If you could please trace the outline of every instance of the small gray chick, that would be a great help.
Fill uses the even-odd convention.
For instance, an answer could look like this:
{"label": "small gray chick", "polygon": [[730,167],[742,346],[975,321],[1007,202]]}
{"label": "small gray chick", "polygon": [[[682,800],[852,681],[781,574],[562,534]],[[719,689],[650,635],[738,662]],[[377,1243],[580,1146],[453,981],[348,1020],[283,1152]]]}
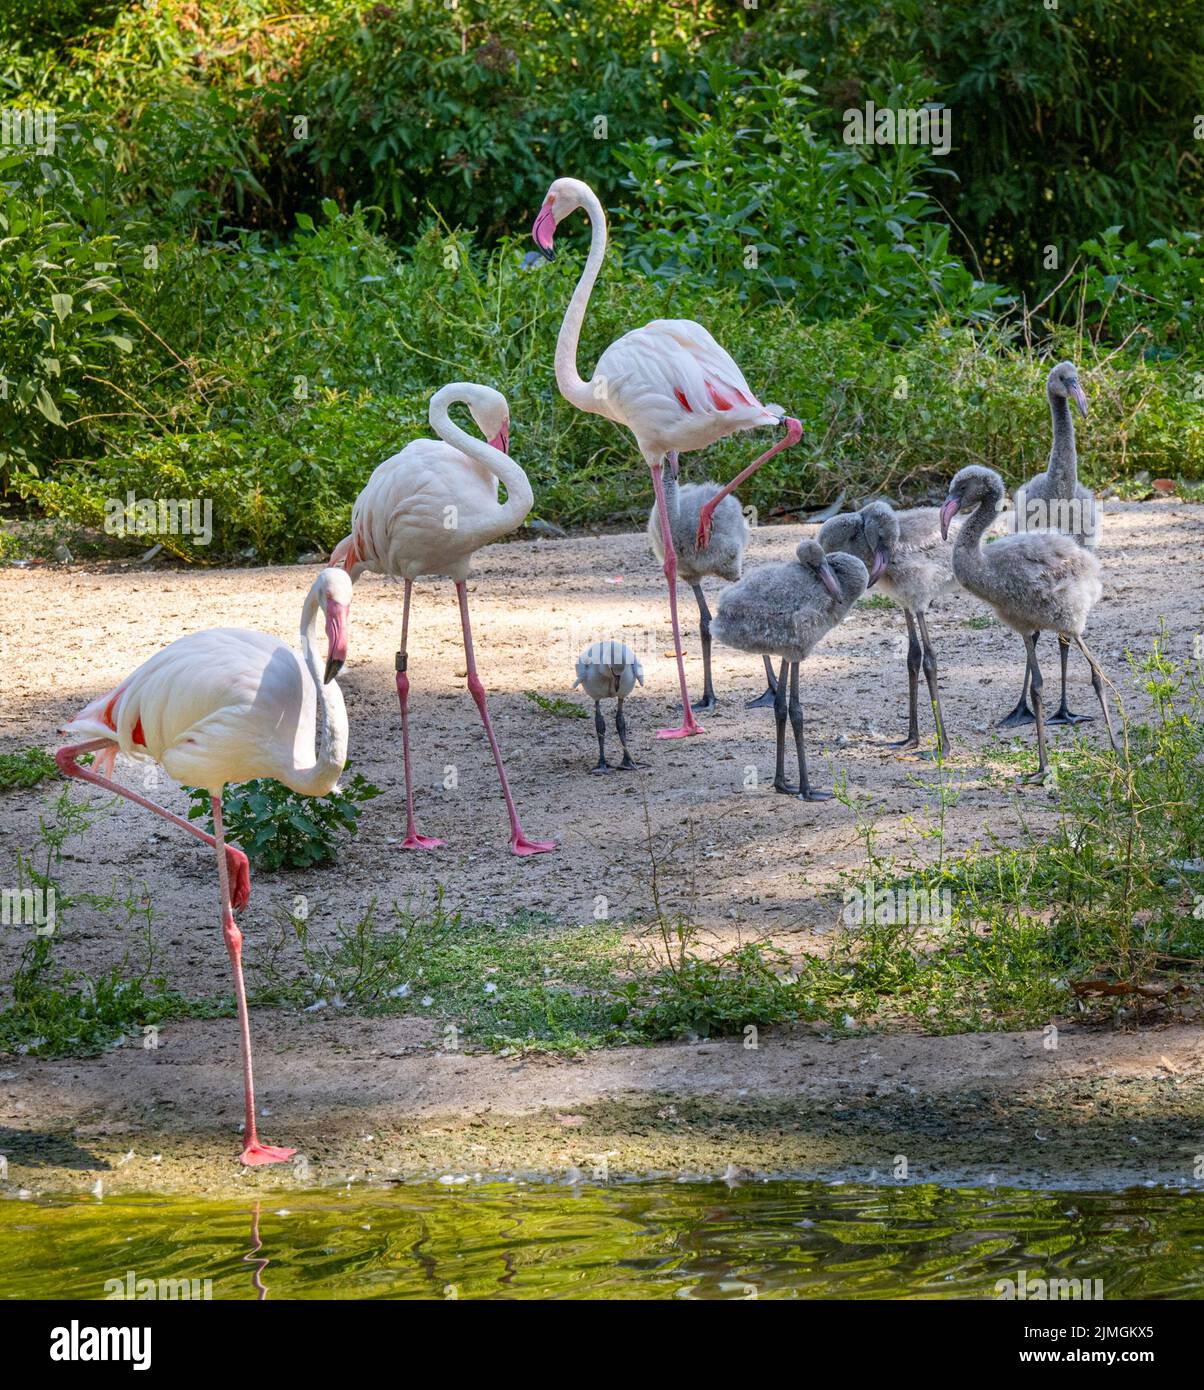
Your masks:
{"label": "small gray chick", "polygon": [[[631,757],[626,741],[627,729],[623,707],[625,698],[631,693],[637,681],[643,687],[644,675],[641,664],[629,647],[615,639],[592,643],[577,659],[575,689],[579,684],[594,703],[594,719],[599,749],[599,763],[591,770],[595,773],[607,773],[614,770],[637,770],[647,765],[635,762]],[[614,767],[607,763],[605,755],[605,723],[600,707],[600,700],[617,697],[615,726],[623,748],[623,761]]]}
{"label": "small gray chick", "polygon": [[[792,560],[757,566],[722,594],[713,635],[724,644],[747,652],[780,658],[774,710],[777,732],[774,790],[810,801],[829,799],[833,793],[816,790],[809,782],[804,745],[804,720],[799,693],[799,665],[828,632],[842,622],[868,585],[868,570],[859,558],[839,551],[828,556],[816,540],[801,541]],[[787,719],[794,735],[799,777],[798,787],[787,784],[784,769],[784,742]]]}

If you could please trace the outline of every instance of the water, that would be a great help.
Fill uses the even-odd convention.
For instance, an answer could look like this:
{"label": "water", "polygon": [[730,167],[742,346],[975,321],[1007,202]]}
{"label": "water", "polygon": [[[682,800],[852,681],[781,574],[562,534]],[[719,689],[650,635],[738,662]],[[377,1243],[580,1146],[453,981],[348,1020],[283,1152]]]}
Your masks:
{"label": "water", "polygon": [[1204,1297],[1204,1193],[1157,1190],[1099,1193],[833,1185],[777,1181],[749,1184],[653,1182],[583,1187],[498,1182],[448,1187],[435,1183],[278,1194],[258,1203],[154,1197],[66,1197],[0,1201],[0,1288],[6,1298],[101,1298],[135,1280],[194,1280],[197,1295],[218,1298],[489,1298],[994,1297],[996,1280],[1055,1277],[1102,1280],[1104,1298]]}

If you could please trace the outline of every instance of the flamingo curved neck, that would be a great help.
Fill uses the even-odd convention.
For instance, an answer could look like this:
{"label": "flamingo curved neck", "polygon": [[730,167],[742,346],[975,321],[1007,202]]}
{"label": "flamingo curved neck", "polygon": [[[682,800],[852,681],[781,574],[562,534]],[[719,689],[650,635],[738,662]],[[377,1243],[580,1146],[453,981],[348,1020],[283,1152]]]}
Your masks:
{"label": "flamingo curved neck", "polygon": [[988,494],[980,502],[973,512],[968,515],[962,524],[954,545],[954,569],[958,580],[968,587],[972,587],[975,580],[981,577],[985,564],[982,542],[983,536],[995,519],[999,498]]}
{"label": "flamingo curved neck", "polygon": [[605,256],[607,241],[607,227],[604,209],[592,191],[588,190],[582,195],[582,204],[589,217],[591,228],[590,250],[584,267],[565,314],[558,337],[555,354],[555,376],[562,395],[580,409],[597,413],[597,404],[589,383],[581,378],[577,368],[577,352],[586,309]]}
{"label": "flamingo curved neck", "polygon": [[321,731],[313,767],[296,769],[292,787],[303,795],[324,796],[335,788],[346,763],[349,727],[344,700],[336,680],[324,683],[317,655],[321,607],[315,591],[311,590],[304,607],[301,628],[301,642],[304,664],[315,686],[317,718],[321,721]]}
{"label": "flamingo curved neck", "polygon": [[441,400],[442,393],[437,393],[430,405],[430,422],[441,440],[485,467],[502,483],[506,490],[506,500],[497,507],[497,534],[503,534],[518,527],[530,511],[534,501],[532,489],[524,470],[506,454],[465,431],[452,420],[449,413],[450,405],[461,396]]}
{"label": "flamingo curved neck", "polygon": [[1077,454],[1074,425],[1069,401],[1065,398],[1051,393],[1049,399],[1053,428],[1053,440],[1047,472],[1059,495],[1069,495],[1077,482]]}

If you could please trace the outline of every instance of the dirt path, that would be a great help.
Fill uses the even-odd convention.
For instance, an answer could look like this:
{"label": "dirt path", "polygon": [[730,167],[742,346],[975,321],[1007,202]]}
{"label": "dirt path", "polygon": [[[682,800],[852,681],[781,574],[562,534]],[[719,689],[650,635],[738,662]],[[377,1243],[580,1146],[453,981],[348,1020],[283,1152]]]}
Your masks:
{"label": "dirt path", "polygon": [[37,1191],[84,1188],[213,1192],[286,1185],[480,1173],[590,1175],[605,1161],[607,1175],[767,1173],[851,1179],[891,1178],[903,1156],[908,1180],[1083,1188],[1155,1183],[1192,1184],[1204,1134],[1204,1036],[1197,1028],[1178,1027],[1133,1034],[1062,1030],[1054,1048],[1043,1032],[934,1038],[881,1036],[834,1041],[767,1033],[756,1050],[729,1041],[604,1051],[579,1061],[441,1052],[422,1020],[289,1019],[273,1029],[260,1013],[259,1084],[265,1137],[299,1147],[301,1158],[277,1169],[243,1174],[236,1163],[240,1114],[235,1031],[227,1019],[166,1029],[157,1050],[123,1049],[86,1062],[21,1062],[0,1069],[0,1149],[8,1152],[10,1187]]}
{"label": "dirt path", "polygon": [[[499,545],[481,554],[471,592],[478,657],[528,833],[561,838],[561,852],[521,862],[507,853],[504,815],[486,745],[466,690],[454,592],[445,584],[420,585],[411,636],[412,723],[421,829],[450,843],[430,857],[396,851],[403,795],[393,672],[401,589],[369,575],[356,586],[346,690],[354,765],[385,790],[364,812],[361,832],[334,871],[257,877],[244,923],[252,953],[295,893],[307,894],[314,941],[376,900],[418,903],[441,885],[450,905],[487,919],[530,908],[568,923],[590,920],[602,895],[612,918],[637,924],[649,915],[648,829],[667,864],[659,884],[669,909],[681,904],[719,941],[766,933],[793,951],[819,949],[838,912],[838,876],[864,862],[853,811],[835,801],[805,805],[772,794],[772,716],[743,706],[763,685],[759,663],[715,647],[719,710],[703,719],[706,737],[684,743],[654,743],[654,728],[674,719],[674,681],[663,583],[640,535]],[[311,567],[235,571],[95,572],[82,569],[0,570],[0,751],[52,742],[55,725],[175,635],[218,624],[255,626],[291,639]],[[925,817],[932,766],[884,747],[906,722],[905,630],[898,612],[862,606],[815,653],[804,675],[812,773],[825,786],[842,770],[861,805],[878,807],[881,851],[920,855],[914,821]],[[1188,655],[1204,612],[1204,507],[1165,502],[1109,505],[1105,528],[1105,594],[1088,635],[1134,713],[1144,709],[1122,659],[1126,646],[1144,653],[1165,619],[1172,656]],[[992,834],[1007,841],[1023,816],[1037,825],[1050,793],[1014,790],[1011,770],[989,755],[988,725],[1014,702],[1022,670],[1021,644],[1001,626],[969,627],[983,607],[962,594],[945,603],[932,621],[961,794],[947,821],[947,849],[955,854]],[[145,878],[154,890],[157,969],[190,996],[228,988],[215,913],[211,862],[191,843],[124,803],[80,845],[61,871],[67,889]],[[254,1022],[280,1113],[307,1115],[302,1136],[316,1154],[325,1134],[308,1080],[345,1096],[354,1070],[387,1086],[394,1127],[425,1085],[465,1060],[415,1060],[390,1071],[388,1026],[339,1017],[335,1030],[261,1013]],[[601,636],[625,639],[644,657],[648,687],[629,702],[633,746],[649,771],[596,779],[592,723],[541,712],[522,692],[569,697],[576,653]],[[4,1063],[24,1097],[18,1125],[117,1124],[106,1086],[123,1073],[130,1087],[182,1076],[170,1048],[157,1055],[124,1050],[91,1063]],[[583,1063],[521,1063],[526,1078],[559,1077],[546,1104],[605,1112],[620,1078],[639,1094],[707,1095],[680,1068],[683,1056],[729,1057],[674,1048],[589,1056]],[[196,1119],[191,1099],[212,1095],[232,1114],[233,1030],[225,1023],[180,1027],[181,1046],[212,1050],[211,1071],[194,1055],[186,1086],[169,1085],[161,1108],[148,1092],[146,1114]],[[96,973],[140,949],[104,912],[73,908],[58,946],[65,962]],[[992,1049],[1028,1046],[1018,1040],[873,1039],[867,1049],[926,1048],[949,1069],[953,1094],[973,1097]],[[0,860],[32,844],[46,789],[0,795]],[[331,1150],[331,1162],[363,1170],[370,1160],[352,1142],[385,1097],[366,1093]],[[788,556],[809,527],[771,527],[755,532],[749,562]],[[480,1058],[463,1083],[479,1098],[516,1063]],[[489,1129],[485,1148],[500,1164],[548,1153],[543,1141],[510,1149]],[[1032,1108],[1050,1070],[1040,1055],[1015,1082]],[[700,685],[696,619],[690,593],[682,591],[692,681]],[[1072,660],[1072,705],[1094,708],[1083,663]],[[1085,1098],[1046,1124],[1077,1129],[1091,1111]],[[393,1151],[400,1166],[425,1153],[412,1133]],[[662,1137],[624,1151],[654,1167]],[[166,782],[151,793],[181,811],[186,798]],[[750,1090],[773,1069],[743,1058]],[[810,1042],[818,1072],[839,1054]],[[461,1150],[429,1145],[435,1168]],[[1040,1158],[1011,1154],[1012,1164],[1035,1173]],[[1082,1043],[1102,1060],[1115,1041]],[[583,1128],[557,1122],[577,1146]],[[886,1161],[860,1152],[861,1165]]]}

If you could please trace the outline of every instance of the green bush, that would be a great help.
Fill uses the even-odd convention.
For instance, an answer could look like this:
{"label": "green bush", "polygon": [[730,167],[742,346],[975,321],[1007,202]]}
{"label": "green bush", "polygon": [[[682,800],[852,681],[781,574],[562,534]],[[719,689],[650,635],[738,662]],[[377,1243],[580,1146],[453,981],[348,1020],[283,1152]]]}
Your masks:
{"label": "green bush", "polygon": [[[379,795],[381,790],[356,773],[339,790],[320,797],[301,796],[273,779],[256,779],[244,784],[226,786],[222,799],[222,816],[227,839],[242,848],[253,866],[270,872],[283,868],[306,868],[335,861],[342,840],[357,833],[360,803]],[[189,819],[203,819],[212,834],[213,819],[209,792],[190,788]]]}
{"label": "green bush", "polygon": [[[812,127],[819,108],[802,72],[764,72],[759,78],[716,64],[707,77],[710,93],[704,111],[672,98],[684,122],[680,136],[626,145],[618,153],[632,172],[628,182],[636,197],[635,227],[625,247],[630,261],[642,271],[704,287],[733,289],[740,298],[785,300],[806,320],[865,317],[884,340],[905,341],[939,313],[956,320],[990,320],[1001,305],[999,286],[978,283],[949,249],[949,234],[926,187],[945,172],[926,146],[900,145],[880,160],[862,147],[838,143]],[[898,74],[889,91],[875,93],[880,105],[920,108],[933,97],[933,86],[909,70]]]}

